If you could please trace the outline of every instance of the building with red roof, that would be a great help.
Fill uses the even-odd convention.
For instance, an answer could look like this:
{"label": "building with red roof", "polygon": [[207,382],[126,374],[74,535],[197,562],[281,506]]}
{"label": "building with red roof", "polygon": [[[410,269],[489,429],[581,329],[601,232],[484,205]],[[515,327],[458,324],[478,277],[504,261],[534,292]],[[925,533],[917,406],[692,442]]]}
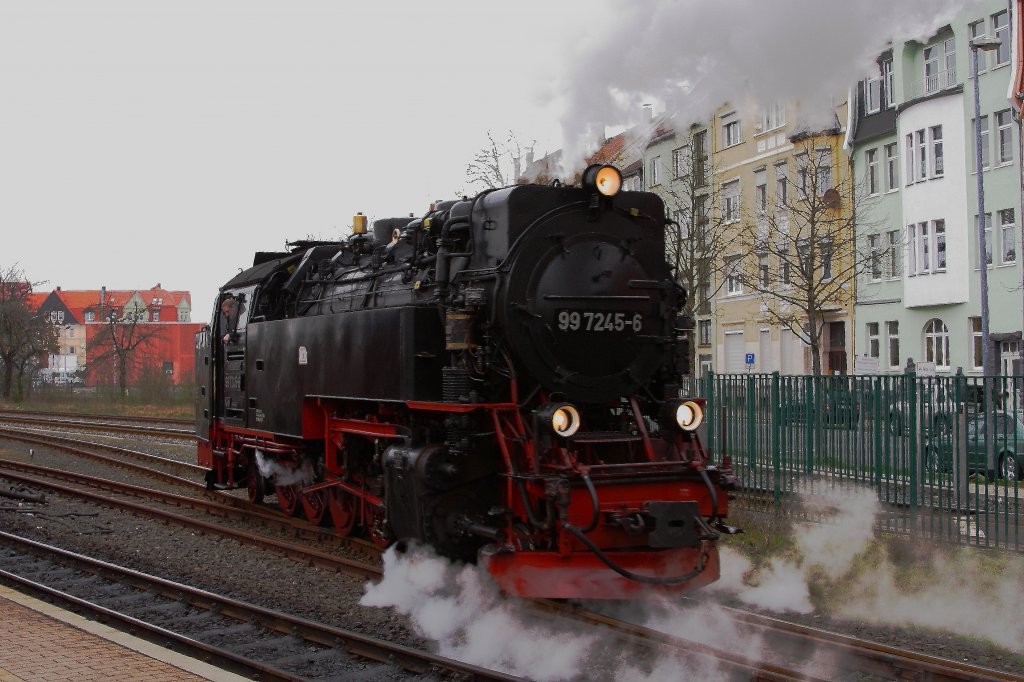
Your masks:
{"label": "building with red roof", "polygon": [[129,383],[134,383],[144,376],[158,374],[175,384],[190,383],[193,378],[194,352],[194,334],[204,325],[191,323],[191,297],[189,292],[168,290],[159,283],[147,289],[127,290],[65,290],[59,287],[46,294],[33,294],[33,305],[56,326],[58,334],[58,351],[48,358],[44,378],[60,383],[84,381],[87,386],[118,384],[116,364],[110,361],[112,348],[108,348],[110,332],[106,329],[112,325],[137,327],[136,338],[145,337],[131,355],[128,370]]}

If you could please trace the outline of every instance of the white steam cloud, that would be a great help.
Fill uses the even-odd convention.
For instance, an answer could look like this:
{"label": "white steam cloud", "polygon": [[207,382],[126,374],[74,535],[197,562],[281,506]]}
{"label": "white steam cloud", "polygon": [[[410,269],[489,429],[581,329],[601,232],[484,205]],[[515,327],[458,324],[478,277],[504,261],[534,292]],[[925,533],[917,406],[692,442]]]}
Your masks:
{"label": "white steam cloud", "polygon": [[832,116],[836,100],[843,101],[850,86],[876,69],[874,61],[892,39],[926,39],[959,12],[979,3],[975,0],[779,0],[752,3],[746,0],[660,0],[608,5],[605,27],[596,29],[591,40],[581,45],[560,87],[566,100],[563,133],[566,164],[579,163],[604,133],[604,126],[628,126],[638,122],[642,103],[652,103],[674,115],[677,127],[708,118],[719,105],[729,102],[741,108],[778,101],[799,102],[810,125]]}

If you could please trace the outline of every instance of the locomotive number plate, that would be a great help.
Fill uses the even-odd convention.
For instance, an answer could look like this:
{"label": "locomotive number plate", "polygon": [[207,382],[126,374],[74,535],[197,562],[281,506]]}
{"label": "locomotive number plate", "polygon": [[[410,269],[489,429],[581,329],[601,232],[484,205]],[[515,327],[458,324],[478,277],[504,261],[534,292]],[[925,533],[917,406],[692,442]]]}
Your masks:
{"label": "locomotive number plate", "polygon": [[571,310],[566,309],[557,311],[557,326],[560,331],[615,332],[631,331],[635,333],[641,332],[643,327],[643,319],[641,313],[610,312]]}

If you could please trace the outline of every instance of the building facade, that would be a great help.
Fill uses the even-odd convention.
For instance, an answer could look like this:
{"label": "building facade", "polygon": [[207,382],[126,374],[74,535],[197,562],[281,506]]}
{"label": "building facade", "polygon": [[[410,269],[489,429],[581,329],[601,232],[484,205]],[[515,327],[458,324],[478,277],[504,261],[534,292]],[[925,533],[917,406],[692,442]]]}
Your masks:
{"label": "building facade", "polygon": [[[856,307],[856,353],[861,366],[885,372],[904,372],[908,361],[933,363],[938,374],[951,373],[960,368],[967,374],[982,373],[982,340],[980,270],[983,259],[988,273],[991,351],[998,359],[1000,372],[1013,373],[1020,346],[1022,324],[1020,242],[1020,127],[1007,96],[1012,70],[1010,23],[1006,3],[992,1],[962,15],[926,40],[893,41],[892,48],[878,57],[877,69],[857,86],[846,143],[854,161],[855,172],[871,190],[872,204],[859,217],[858,232],[871,261],[859,279]],[[993,52],[978,51],[980,117],[975,117],[971,38],[983,35],[998,37],[1002,42]],[[981,174],[984,185],[986,255],[980,259],[976,130],[981,129]]]}

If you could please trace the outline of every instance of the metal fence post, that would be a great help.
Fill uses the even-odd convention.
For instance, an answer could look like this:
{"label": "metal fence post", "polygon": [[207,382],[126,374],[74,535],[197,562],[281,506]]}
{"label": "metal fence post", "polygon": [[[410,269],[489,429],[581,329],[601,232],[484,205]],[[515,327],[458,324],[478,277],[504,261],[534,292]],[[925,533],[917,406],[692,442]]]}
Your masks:
{"label": "metal fence post", "polygon": [[781,411],[780,384],[780,373],[776,371],[772,373],[770,414],[772,419],[771,428],[771,449],[773,473],[773,498],[775,507],[778,508],[781,500]]}
{"label": "metal fence post", "polygon": [[818,406],[815,397],[815,391],[816,377],[808,375],[804,377],[805,389],[804,396],[806,401],[804,407],[806,417],[805,422],[805,473],[810,474],[813,470],[813,466],[817,434],[820,429],[820,424],[818,418]]}
{"label": "metal fence post", "polygon": [[919,468],[919,454],[920,440],[918,430],[918,420],[919,412],[917,382],[916,372],[910,371],[905,376],[908,383],[908,406],[909,432],[909,450],[908,454],[909,466],[910,507],[912,516],[915,512],[918,502]]}
{"label": "metal fence post", "polygon": [[721,445],[719,441],[717,426],[717,413],[714,396],[714,375],[713,371],[709,369],[705,375],[707,408],[706,412],[708,424],[707,431],[709,439],[709,446],[713,452],[719,452],[718,458],[720,462],[724,453],[720,451]]}

